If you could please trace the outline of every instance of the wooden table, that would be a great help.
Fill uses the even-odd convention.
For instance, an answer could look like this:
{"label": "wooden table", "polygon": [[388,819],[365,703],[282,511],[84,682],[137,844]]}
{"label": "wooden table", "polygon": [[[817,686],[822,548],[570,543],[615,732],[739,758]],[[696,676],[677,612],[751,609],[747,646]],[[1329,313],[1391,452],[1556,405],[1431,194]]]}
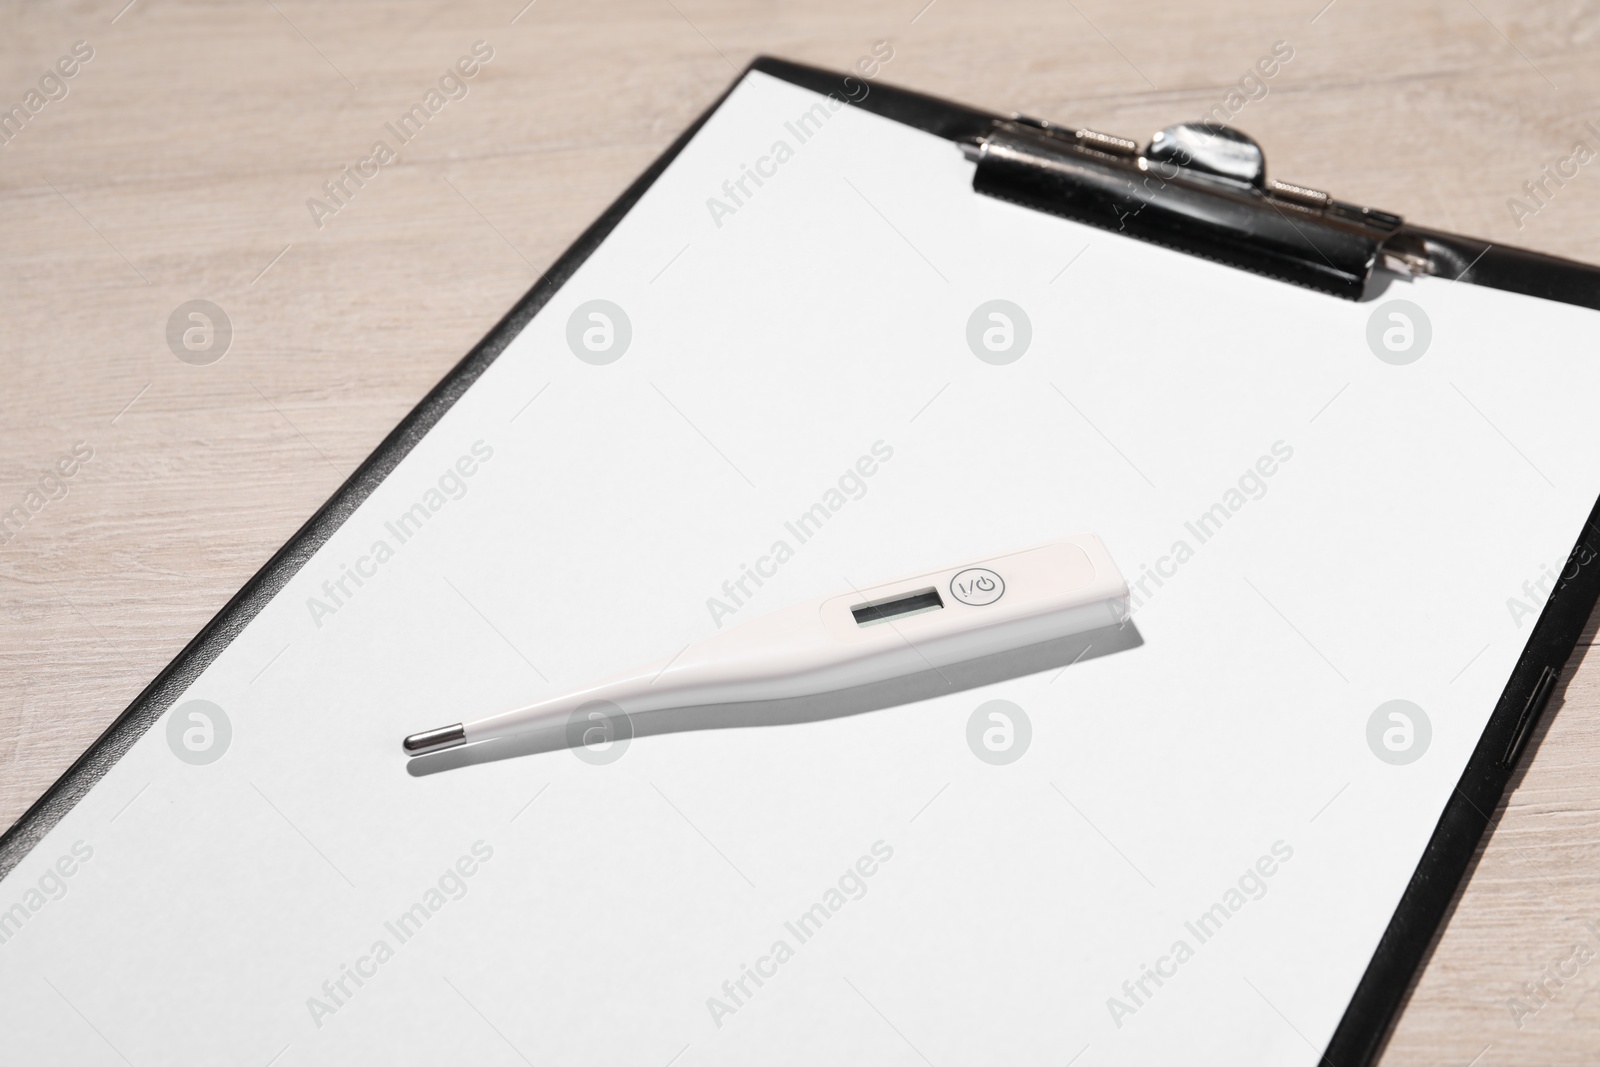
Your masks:
{"label": "wooden table", "polygon": [[[885,39],[895,51],[880,79],[1002,111],[1017,110],[1138,138],[1221,106],[1269,148],[1273,174],[1433,226],[1582,259],[1600,260],[1600,163],[1588,165],[1530,212],[1507,203],[1582,140],[1599,150],[1600,10],[1591,5],[1480,0],[1246,2],[1157,0],[737,2],[733,0],[479,0],[340,3],[68,0],[46,6],[12,1],[0,8],[0,104],[20,103],[63,56],[74,76],[46,78],[40,108],[0,149],[0,511],[18,501],[77,442],[94,454],[0,551],[0,825],[9,825],[89,744],[583,228],[759,52],[844,69]],[[1387,1049],[1385,1064],[1594,1064],[1600,1056],[1600,961],[1592,962],[1519,1027],[1510,1006],[1600,918],[1600,667],[1571,664],[1552,717]],[[318,226],[306,204],[478,40],[494,57],[403,152]],[[227,358],[203,367],[175,359],[165,336],[173,309],[196,298],[221,305],[234,329]],[[1243,75],[1281,40],[1294,55],[1260,91],[1228,100]]]}

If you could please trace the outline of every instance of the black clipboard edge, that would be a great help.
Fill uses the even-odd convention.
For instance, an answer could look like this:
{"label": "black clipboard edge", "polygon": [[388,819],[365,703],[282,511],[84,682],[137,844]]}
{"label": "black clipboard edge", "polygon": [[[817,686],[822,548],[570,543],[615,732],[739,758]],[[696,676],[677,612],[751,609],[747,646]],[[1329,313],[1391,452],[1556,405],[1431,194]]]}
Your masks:
{"label": "black clipboard edge", "polygon": [[1600,311],[1600,268],[1576,261],[1406,224],[1397,232],[1400,239],[1411,238],[1433,264],[1437,276]]}
{"label": "black clipboard edge", "polygon": [[500,320],[400,421],[322,506],[296,531],[38,800],[0,838],[0,879],[4,878],[162,716],[386,478],[588,258],[684,148],[744,77],[744,71],[610,204]]}
{"label": "black clipboard edge", "polygon": [[1600,594],[1600,501],[1590,514],[1480,739],[1439,819],[1435,831],[1323,1057],[1333,1067],[1358,1067],[1375,1062],[1446,923],[1516,769],[1531,760],[1541,721]]}
{"label": "black clipboard edge", "polygon": [[[766,56],[758,57],[580,236],[478,344],[413,408],[314,515],[291,537],[20,819],[0,837],[0,880],[10,872],[162,715],[361,504],[585,261],[752,69],[954,141],[977,137],[999,116],[916,92],[873,83],[865,99],[854,101],[863,79]],[[1531,753],[1536,729],[1554,686],[1546,681],[1567,662],[1600,595],[1600,567],[1590,566],[1600,554],[1600,507],[1598,500],[1548,601],[1365,973],[1322,1059],[1335,1067],[1362,1067],[1375,1061],[1443,924],[1518,761]],[[1418,228],[1414,232],[1467,264],[1456,279],[1600,310],[1599,271],[1585,264]]]}

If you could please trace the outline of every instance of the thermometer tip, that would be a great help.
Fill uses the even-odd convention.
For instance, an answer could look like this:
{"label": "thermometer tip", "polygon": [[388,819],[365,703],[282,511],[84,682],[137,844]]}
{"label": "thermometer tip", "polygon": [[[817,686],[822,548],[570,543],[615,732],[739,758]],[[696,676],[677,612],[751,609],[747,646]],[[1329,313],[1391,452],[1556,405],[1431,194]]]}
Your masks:
{"label": "thermometer tip", "polygon": [[417,756],[457,746],[465,743],[464,725],[460,723],[418,733],[408,736],[403,741],[403,748],[408,756]]}

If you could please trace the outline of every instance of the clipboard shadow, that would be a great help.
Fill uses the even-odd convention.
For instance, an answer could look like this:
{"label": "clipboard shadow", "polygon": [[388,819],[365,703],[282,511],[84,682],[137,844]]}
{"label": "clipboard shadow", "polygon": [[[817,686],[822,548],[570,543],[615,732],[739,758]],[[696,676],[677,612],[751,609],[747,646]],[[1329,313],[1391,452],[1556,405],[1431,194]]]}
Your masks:
{"label": "clipboard shadow", "polygon": [[[1120,624],[893,679],[802,697],[678,708],[625,715],[616,739],[634,740],[655,735],[702,730],[803,724],[862,714],[955,693],[1050,670],[1062,670],[1082,662],[1143,646],[1143,638],[1130,618]],[[547,729],[468,745],[410,759],[405,766],[412,777],[422,777],[464,767],[572,748],[576,733],[563,725]]]}

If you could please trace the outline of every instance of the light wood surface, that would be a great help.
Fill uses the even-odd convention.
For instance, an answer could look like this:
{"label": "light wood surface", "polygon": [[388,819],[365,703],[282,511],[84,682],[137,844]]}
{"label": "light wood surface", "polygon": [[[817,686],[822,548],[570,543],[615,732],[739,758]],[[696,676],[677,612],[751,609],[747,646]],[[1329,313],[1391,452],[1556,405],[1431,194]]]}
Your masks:
{"label": "light wood surface", "polygon": [[[1590,261],[1600,260],[1600,161],[1586,166],[1519,226],[1506,202],[1581,139],[1599,150],[1600,6],[1503,0],[1327,1],[1037,0],[1010,3],[711,0],[373,2],[9,1],[0,6],[0,104],[10,107],[81,39],[95,54],[0,152],[0,510],[19,500],[78,441],[94,455],[0,552],[0,826],[17,819],[607,203],[760,52],[844,69],[885,39],[895,50],[880,79],[998,110],[1018,110],[1138,138],[1224,103],[1237,80],[1281,39],[1295,55],[1233,119],[1267,146],[1273,175],[1438,227]],[[1600,959],[1587,965],[1519,1028],[1508,1005],[1581,940],[1600,945],[1600,856],[1600,666],[1569,664],[1550,727],[1523,773],[1384,1056],[1385,1065],[1600,1063]],[[481,39],[495,56],[414,142],[319,230],[304,203]],[[197,297],[222,305],[235,329],[229,355],[210,367],[179,362],[164,339],[169,313]]]}

